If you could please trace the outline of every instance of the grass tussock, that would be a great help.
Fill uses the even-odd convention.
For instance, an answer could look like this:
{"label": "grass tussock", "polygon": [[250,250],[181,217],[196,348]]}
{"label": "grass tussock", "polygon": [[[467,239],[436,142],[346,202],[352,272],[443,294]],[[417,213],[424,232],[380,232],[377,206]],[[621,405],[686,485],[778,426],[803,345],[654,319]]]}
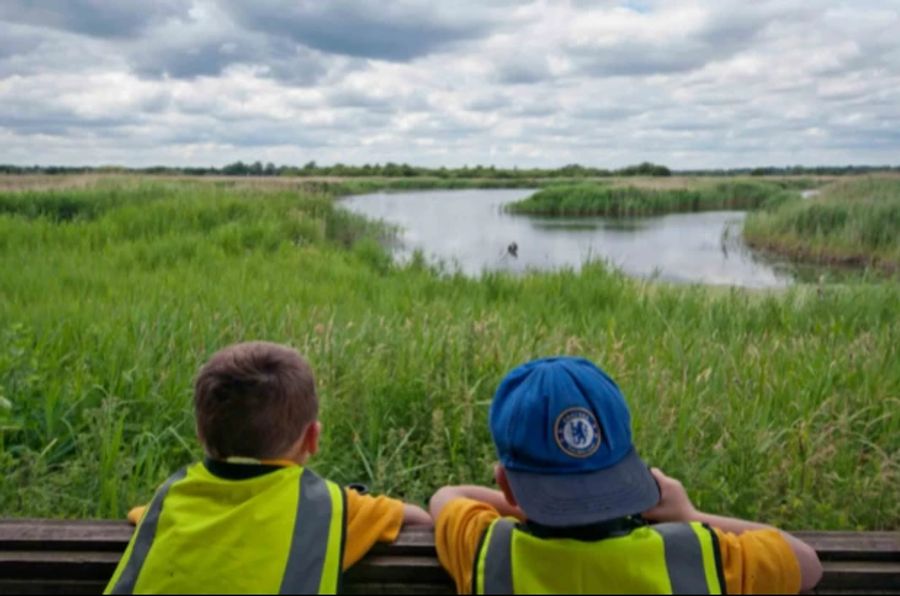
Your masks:
{"label": "grass tussock", "polygon": [[881,283],[768,293],[642,284],[593,264],[581,270],[519,276],[488,274],[476,279],[434,271],[420,259],[396,266],[376,241],[384,231],[337,209],[327,195],[283,190],[257,191],[210,184],[127,182],[75,192],[64,190],[0,197],[0,467],[0,514],[9,516],[114,517],[146,499],[171,470],[199,457],[190,408],[192,377],[209,355],[228,343],[259,338],[292,344],[311,360],[322,398],[323,448],[313,465],[340,482],[363,481],[373,489],[420,501],[447,482],[490,483],[494,455],[487,427],[487,408],[498,381],[514,366],[534,357],[566,353],[593,358],[619,382],[632,408],[636,443],[643,457],[683,480],[700,508],[801,528],[900,529],[900,395],[898,283]]}
{"label": "grass tussock", "polygon": [[749,244],[788,256],[819,263],[869,266],[889,272],[900,272],[900,178],[870,176],[837,182],[825,188],[819,196],[810,199],[789,201],[773,211],[753,214],[746,220],[744,234]]}
{"label": "grass tussock", "polygon": [[688,186],[671,188],[659,188],[635,186],[601,185],[590,183],[550,186],[521,201],[512,204],[507,207],[510,212],[550,216],[639,216],[666,213],[712,210],[753,209],[772,206],[787,200],[792,195],[779,183],[744,180],[732,180],[726,182],[693,184]]}

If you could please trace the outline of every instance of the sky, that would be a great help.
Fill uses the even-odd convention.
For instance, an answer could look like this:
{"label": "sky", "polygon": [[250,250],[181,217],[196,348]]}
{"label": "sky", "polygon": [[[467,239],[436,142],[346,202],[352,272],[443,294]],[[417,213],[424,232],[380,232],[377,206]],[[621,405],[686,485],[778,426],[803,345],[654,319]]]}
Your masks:
{"label": "sky", "polygon": [[900,0],[710,0],[546,1],[179,0],[0,0],[0,164],[220,166],[238,160],[282,164],[403,162],[424,166],[557,167],[572,163],[614,168],[649,160],[678,169],[803,165],[900,164]]}

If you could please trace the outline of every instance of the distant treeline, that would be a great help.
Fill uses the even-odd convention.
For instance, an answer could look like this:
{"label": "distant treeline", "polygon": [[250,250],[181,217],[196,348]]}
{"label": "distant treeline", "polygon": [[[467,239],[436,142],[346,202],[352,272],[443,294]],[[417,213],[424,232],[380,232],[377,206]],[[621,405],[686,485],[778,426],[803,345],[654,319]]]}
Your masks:
{"label": "distant treeline", "polygon": [[115,166],[93,167],[33,166],[0,165],[0,173],[13,174],[38,174],[127,173],[175,175],[281,176],[312,177],[332,176],[339,177],[382,177],[481,178],[581,178],[620,176],[669,176],[673,173],[667,167],[646,162],[616,170],[590,167],[573,164],[554,169],[534,168],[498,168],[494,166],[465,166],[461,168],[429,168],[389,162],[382,164],[349,165],[340,163],[332,165],[319,165],[313,160],[302,166],[280,165],[259,162],[249,163],[238,161],[219,168],[154,166],[145,168],[130,168]]}
{"label": "distant treeline", "polygon": [[597,178],[619,176],[670,176],[674,174],[698,176],[730,176],[741,175],[764,176],[815,175],[846,175],[890,171],[900,172],[900,166],[831,166],[809,167],[804,166],[693,170],[671,170],[665,166],[647,162],[618,169],[599,168],[574,164],[552,169],[542,168],[500,168],[493,166],[464,166],[460,168],[429,168],[396,163],[353,165],[339,163],[332,165],[319,165],[313,160],[302,166],[279,165],[259,162],[247,163],[239,161],[220,167],[183,167],[155,166],[143,168],[131,168],[116,166],[91,167],[87,166],[21,166],[0,164],[0,174],[38,174],[49,175],[99,173],[128,173],[154,175],[214,176],[219,175],[237,176],[338,177],[385,177],[408,178],[422,177],[451,179],[460,178],[527,179],[549,178]]}

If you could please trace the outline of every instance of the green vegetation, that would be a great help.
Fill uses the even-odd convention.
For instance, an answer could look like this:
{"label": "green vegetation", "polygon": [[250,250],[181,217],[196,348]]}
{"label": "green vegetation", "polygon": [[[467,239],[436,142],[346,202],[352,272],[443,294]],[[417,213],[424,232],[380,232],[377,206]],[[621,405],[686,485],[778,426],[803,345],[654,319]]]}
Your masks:
{"label": "green vegetation", "polygon": [[835,183],[823,189],[822,195],[806,200],[793,200],[770,212],[752,214],[745,222],[744,236],[750,245],[799,259],[830,264],[867,265],[890,272],[900,270],[900,177],[864,177]]}
{"label": "green vegetation", "polygon": [[665,166],[646,162],[616,170],[572,164],[557,168],[499,168],[493,165],[464,166],[460,168],[431,168],[393,162],[358,165],[341,164],[321,165],[312,160],[301,167],[260,162],[246,163],[239,161],[220,167],[176,167],[158,166],[136,169],[117,166],[95,167],[23,166],[0,164],[0,174],[56,175],[65,174],[122,174],[216,176],[273,177],[410,178],[518,180],[535,179],[580,179],[617,176],[671,176],[671,171]]}
{"label": "green vegetation", "polygon": [[27,516],[114,517],[149,498],[155,485],[180,465],[199,457],[190,408],[192,376],[210,353],[231,342],[259,338],[292,344],[308,356],[316,372],[323,403],[324,446],[315,468],[339,481],[364,481],[373,489],[423,500],[435,486],[449,482],[489,483],[494,456],[485,419],[493,390],[508,369],[530,358],[562,352],[594,358],[618,380],[633,410],[636,441],[646,460],[683,479],[700,507],[800,528],[900,529],[900,355],[899,284],[886,282],[769,293],[646,284],[589,264],[583,270],[521,276],[487,274],[477,279],[430,269],[421,258],[396,266],[376,241],[384,231],[337,209],[326,194],[192,182],[168,183],[124,180],[85,189],[0,194],[0,468],[0,514]]}
{"label": "green vegetation", "polygon": [[638,216],[674,212],[731,209],[754,209],[765,206],[773,206],[786,200],[791,196],[782,185],[772,182],[735,180],[713,184],[699,184],[678,188],[647,188],[632,186],[615,186],[587,183],[552,186],[543,189],[528,198],[508,206],[509,211],[515,213],[557,216],[601,215],[606,216]]}

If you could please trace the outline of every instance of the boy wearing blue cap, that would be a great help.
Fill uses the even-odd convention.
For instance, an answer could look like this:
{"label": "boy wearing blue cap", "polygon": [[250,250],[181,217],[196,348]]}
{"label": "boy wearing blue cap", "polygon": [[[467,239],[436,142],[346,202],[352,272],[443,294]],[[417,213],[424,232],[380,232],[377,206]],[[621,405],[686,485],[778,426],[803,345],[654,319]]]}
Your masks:
{"label": "boy wearing blue cap", "polygon": [[586,359],[560,357],[537,360],[516,368],[503,380],[494,397],[489,421],[500,461],[494,473],[501,492],[475,486],[447,486],[437,491],[430,501],[439,559],[455,580],[459,593],[785,593],[811,589],[821,577],[822,570],[815,550],[796,538],[769,526],[697,512],[679,481],[645,465],[632,446],[629,411],[618,386],[602,371]]}

